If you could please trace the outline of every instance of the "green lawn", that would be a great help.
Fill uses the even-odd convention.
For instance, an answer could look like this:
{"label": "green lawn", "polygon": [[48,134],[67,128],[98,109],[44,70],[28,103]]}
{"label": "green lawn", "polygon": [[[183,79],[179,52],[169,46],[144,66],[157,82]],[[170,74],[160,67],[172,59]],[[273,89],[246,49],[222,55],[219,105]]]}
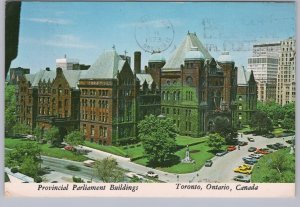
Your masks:
{"label": "green lawn", "polygon": [[[290,148],[286,148],[288,149],[282,149],[270,154],[266,155],[259,160],[259,161],[254,167],[251,178],[252,182],[259,183],[294,183],[295,181],[295,156],[296,155],[288,153],[290,152]],[[274,164],[273,160],[278,159],[278,155],[279,155],[281,154],[283,158],[282,162],[283,166],[283,169],[282,167],[279,173],[278,169],[274,166]]]}
{"label": "green lawn", "polygon": [[[59,148],[50,146],[49,144],[40,144],[42,155],[63,159],[71,160],[76,161],[83,161],[88,159],[85,156],[72,153],[72,152]],[[19,139],[5,138],[5,147],[10,149],[14,149],[15,148],[19,145],[25,143],[33,143],[36,141],[32,141],[23,139]]]}
{"label": "green lawn", "polygon": [[[207,137],[203,138],[195,138],[184,136],[180,136],[176,137],[176,142],[179,147],[179,149],[175,154],[174,159],[169,165],[171,166],[160,167],[156,168],[158,169],[166,172],[182,174],[186,173],[190,173],[199,170],[204,164],[206,160],[211,159],[214,155],[210,152],[210,148],[207,144]],[[186,152],[186,145],[189,145],[190,155],[190,156],[194,161],[195,159],[195,163],[181,163],[181,160],[185,158]],[[143,165],[147,165],[148,163],[148,159],[144,157],[141,158],[134,161],[135,163]]]}
{"label": "green lawn", "polygon": [[275,128],[272,132],[275,136],[276,137],[277,137],[283,133],[284,129],[280,128]]}
{"label": "green lawn", "polygon": [[100,150],[106,152],[117,155],[125,157],[126,155],[126,153],[122,148],[114,146],[109,146],[101,145],[96,143],[88,142],[90,141],[85,141],[83,145],[87,146],[88,147]]}

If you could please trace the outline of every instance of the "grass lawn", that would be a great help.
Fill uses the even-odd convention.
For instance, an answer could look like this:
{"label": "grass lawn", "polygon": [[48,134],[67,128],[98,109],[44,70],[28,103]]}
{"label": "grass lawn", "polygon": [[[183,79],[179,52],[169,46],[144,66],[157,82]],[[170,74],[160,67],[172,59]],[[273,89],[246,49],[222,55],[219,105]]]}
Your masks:
{"label": "grass lawn", "polygon": [[125,157],[126,156],[126,152],[119,147],[113,146],[109,146],[101,145],[96,143],[88,142],[90,141],[85,141],[83,145],[88,147],[100,150],[106,152],[117,155]]}
{"label": "grass lawn", "polygon": [[245,132],[252,131],[251,127],[249,126],[251,125],[244,125],[243,128],[238,130],[239,133],[244,133]]}
{"label": "grass lawn", "polygon": [[[295,154],[290,154],[290,148],[286,148],[288,149],[282,149],[270,154],[266,155],[260,159],[258,163],[255,165],[252,173],[251,180],[252,182],[261,183],[294,183],[295,181]],[[283,166],[282,170],[278,171],[278,169],[274,166],[272,166],[273,160],[278,159],[278,155],[279,155],[281,154],[283,158],[284,158],[282,162]]]}
{"label": "grass lawn", "polygon": [[[158,169],[167,172],[180,174],[189,173],[199,170],[204,164],[206,160],[211,159],[214,155],[210,152],[210,148],[207,144],[207,137],[203,138],[195,138],[184,136],[177,136],[176,138],[176,142],[179,147],[179,149],[175,154],[174,159],[170,165],[171,166],[161,167],[156,168]],[[186,150],[186,145],[189,145],[190,155],[190,156],[194,161],[195,159],[195,163],[191,164],[192,163],[181,163],[181,160],[185,158]],[[144,157],[141,158],[134,161],[135,163],[143,165],[147,165],[148,163],[148,159]]]}
{"label": "grass lawn", "polygon": [[[40,144],[42,155],[63,159],[71,160],[76,161],[84,161],[88,159],[84,156],[75,154],[69,151],[64,150],[60,148],[54,147],[48,144]],[[33,143],[36,141],[32,141],[23,139],[19,139],[5,138],[5,147],[10,149],[14,149],[15,148],[19,145],[25,143]]]}
{"label": "grass lawn", "polygon": [[272,132],[275,136],[276,137],[277,137],[283,133],[284,129],[280,128],[275,128]]}

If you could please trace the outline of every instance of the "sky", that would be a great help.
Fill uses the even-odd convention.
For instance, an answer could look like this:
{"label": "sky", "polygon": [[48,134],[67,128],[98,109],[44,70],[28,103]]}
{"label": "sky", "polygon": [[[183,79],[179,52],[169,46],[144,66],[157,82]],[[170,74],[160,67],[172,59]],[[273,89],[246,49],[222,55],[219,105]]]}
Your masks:
{"label": "sky", "polygon": [[22,2],[20,26],[18,56],[12,63],[11,67],[20,67],[31,68],[31,74],[47,67],[55,70],[55,59],[65,57],[79,59],[81,64],[93,64],[103,51],[110,50],[114,46],[119,54],[125,54],[125,49],[132,58],[134,51],[142,51],[142,69],[146,64],[151,54],[144,51],[145,47],[140,48],[141,41],[158,36],[171,44],[164,45],[162,55],[167,59],[174,50],[183,40],[188,32],[195,32],[201,41],[210,51],[213,57],[217,59],[223,50],[229,51],[238,66],[242,65],[247,66],[247,59],[251,57],[253,44],[279,41],[295,36],[295,16],[296,12],[295,3],[253,2],[191,2],[187,3],[163,2],[144,2],[140,3],[132,2],[122,3],[100,2]]}

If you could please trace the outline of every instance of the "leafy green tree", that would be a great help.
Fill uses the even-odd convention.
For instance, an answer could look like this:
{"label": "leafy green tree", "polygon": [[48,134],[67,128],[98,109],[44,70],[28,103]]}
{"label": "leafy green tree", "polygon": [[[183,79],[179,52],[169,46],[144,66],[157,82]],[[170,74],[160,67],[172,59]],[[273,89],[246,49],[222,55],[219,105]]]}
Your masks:
{"label": "leafy green tree", "polygon": [[[40,165],[41,161],[41,150],[38,144],[34,143],[30,142],[32,143],[27,143],[19,145],[14,149],[7,154],[6,159],[6,165],[10,167],[16,167],[20,168],[20,171],[25,174],[30,176],[34,176],[40,171],[41,167]],[[32,169],[29,169],[31,165]]]}
{"label": "leafy green tree", "polygon": [[175,153],[176,149],[176,144],[175,140],[176,134],[176,130],[172,120],[167,118],[162,119],[157,117],[153,115],[145,116],[145,119],[141,121],[138,125],[139,135],[138,135],[142,143],[145,153],[148,158],[150,163],[161,164],[165,162]]}
{"label": "leafy green tree", "polygon": [[295,130],[295,103],[289,103],[283,106],[283,107],[285,114],[283,121],[281,124],[283,128],[290,130]]}
{"label": "leafy green tree", "polygon": [[46,130],[44,136],[47,141],[50,142],[51,145],[54,145],[58,143],[60,139],[59,129],[57,127],[53,126],[50,129]]}
{"label": "leafy green tree", "polygon": [[254,127],[256,131],[261,134],[266,133],[272,130],[273,128],[272,122],[270,118],[269,118],[265,112],[257,110],[252,116],[251,119],[250,125],[253,129]]}
{"label": "leafy green tree", "polygon": [[215,120],[215,132],[219,134],[223,137],[224,137],[227,144],[232,144],[234,140],[234,138],[236,138],[238,134],[236,129],[233,128],[231,122],[230,124],[230,120],[227,118],[221,117],[217,117]]}
{"label": "leafy green tree", "polygon": [[105,183],[112,183],[119,182],[123,181],[124,175],[123,171],[119,168],[117,161],[114,158],[108,157],[101,160],[97,160],[93,166],[95,175],[99,178]]}
{"label": "leafy green tree", "polygon": [[43,135],[44,133],[43,129],[38,126],[36,126],[33,131],[33,135],[35,136],[37,141],[41,141],[39,140],[43,139]]}
{"label": "leafy green tree", "polygon": [[21,134],[30,134],[31,132],[31,127],[25,124],[20,123],[16,123],[13,128],[14,134],[18,133]]}
{"label": "leafy green tree", "polygon": [[217,152],[221,150],[223,146],[224,144],[225,146],[225,138],[220,135],[216,133],[214,134],[210,134],[209,137],[208,142],[208,146],[211,147],[213,152]]}
{"label": "leafy green tree", "polygon": [[65,136],[65,142],[67,142],[70,146],[74,147],[80,145],[82,145],[84,142],[84,135],[81,131],[75,130],[77,131],[72,131],[72,132]]}
{"label": "leafy green tree", "polygon": [[5,88],[5,129],[6,133],[10,134],[13,132],[13,128],[17,122],[16,119],[16,103],[15,86],[13,85],[6,85]]}

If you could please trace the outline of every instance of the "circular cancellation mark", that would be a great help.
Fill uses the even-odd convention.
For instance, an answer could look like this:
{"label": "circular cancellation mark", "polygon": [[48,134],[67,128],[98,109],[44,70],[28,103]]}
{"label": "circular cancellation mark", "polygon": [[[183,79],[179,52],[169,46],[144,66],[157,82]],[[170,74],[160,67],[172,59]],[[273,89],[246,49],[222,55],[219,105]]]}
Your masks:
{"label": "circular cancellation mark", "polygon": [[148,16],[145,16],[141,18],[141,20],[136,24],[135,29],[135,39],[140,48],[146,52],[153,54],[154,53],[159,53],[166,50],[172,45],[174,38],[174,31],[173,26],[169,20],[165,19],[154,19]]}

